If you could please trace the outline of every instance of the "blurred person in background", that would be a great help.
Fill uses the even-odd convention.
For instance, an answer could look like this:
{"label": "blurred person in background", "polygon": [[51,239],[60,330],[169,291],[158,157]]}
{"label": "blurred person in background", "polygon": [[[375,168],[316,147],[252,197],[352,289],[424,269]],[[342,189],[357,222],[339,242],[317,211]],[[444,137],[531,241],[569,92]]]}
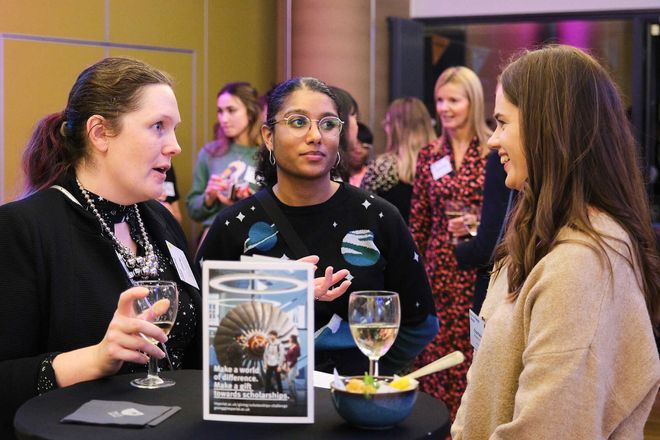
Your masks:
{"label": "blurred person in background", "polygon": [[330,90],[335,97],[338,108],[339,117],[344,123],[343,127],[340,134],[339,145],[339,162],[334,168],[336,176],[342,181],[349,182],[350,178],[350,173],[346,161],[346,157],[352,146],[358,142],[358,131],[359,107],[357,102],[353,96],[347,91],[341,88],[333,86],[329,86]]}
{"label": "blurred person in background", "polygon": [[186,201],[189,215],[194,220],[202,223],[203,230],[198,242],[202,241],[207,229],[212,223],[216,215],[224,208],[252,194],[257,188],[255,177],[255,155],[262,141],[260,131],[262,120],[262,109],[256,89],[248,82],[231,82],[222,87],[217,95],[217,113],[219,128],[216,139],[204,145],[199,153],[194,172],[191,190],[187,196]]}
{"label": "blurred person in background", "polygon": [[179,202],[180,196],[177,185],[174,168],[173,166],[167,171],[163,189],[163,193],[158,199],[164,207],[165,206],[180,224],[182,223],[182,216]]}
{"label": "blurred person in background", "polygon": [[459,268],[454,253],[455,244],[448,226],[449,216],[463,214],[451,205],[460,204],[467,208],[480,210],[483,196],[484,171],[489,150],[486,143],[491,133],[485,121],[483,91],[481,82],[475,73],[466,67],[452,67],[442,72],[435,85],[436,113],[442,125],[441,137],[419,151],[411,203],[410,228],[423,256],[427,274],[430,280],[441,330],[416,361],[419,366],[425,365],[455,350],[461,350],[466,356],[465,362],[453,368],[422,378],[420,385],[422,390],[445,401],[453,420],[466,384],[466,374],[472,355],[469,328],[469,311],[471,307],[477,270],[463,270]]}
{"label": "blurred person in background", "polygon": [[360,187],[362,180],[367,169],[367,165],[371,158],[373,147],[373,135],[368,126],[358,121],[357,139],[349,145],[346,157],[346,163],[349,173],[349,183],[354,186]]}
{"label": "blurred person in background", "polygon": [[387,111],[382,124],[386,134],[386,143],[385,152],[379,156],[368,166],[361,184],[362,188],[375,193],[384,198],[396,206],[407,224],[409,219],[412,186],[415,176],[418,152],[423,147],[435,140],[436,136],[432,126],[431,117],[422,101],[414,97],[398,98],[391,103]]}

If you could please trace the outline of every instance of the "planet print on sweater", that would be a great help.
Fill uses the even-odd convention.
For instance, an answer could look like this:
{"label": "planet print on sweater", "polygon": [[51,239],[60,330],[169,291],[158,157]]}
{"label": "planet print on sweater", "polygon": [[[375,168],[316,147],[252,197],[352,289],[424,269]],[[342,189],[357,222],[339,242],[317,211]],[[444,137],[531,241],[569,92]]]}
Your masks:
{"label": "planet print on sweater", "polygon": [[278,238],[277,240],[278,228],[273,224],[270,225],[265,222],[256,222],[249,228],[248,237],[244,243],[244,253],[255,248],[260,251],[269,251],[277,244]]}
{"label": "planet print on sweater", "polygon": [[373,240],[375,235],[369,230],[365,229],[349,231],[343,238],[341,246],[341,253],[346,262],[355,266],[370,266],[375,264],[380,258],[380,252]]}

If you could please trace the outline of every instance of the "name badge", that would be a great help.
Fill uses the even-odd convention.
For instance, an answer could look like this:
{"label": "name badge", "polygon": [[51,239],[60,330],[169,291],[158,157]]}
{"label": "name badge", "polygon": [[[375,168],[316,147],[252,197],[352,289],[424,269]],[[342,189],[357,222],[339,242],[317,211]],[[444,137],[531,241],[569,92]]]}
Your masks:
{"label": "name badge", "polygon": [[452,167],[451,161],[449,156],[446,156],[430,165],[431,172],[434,179],[437,180],[451,172],[453,168]]}
{"label": "name badge", "polygon": [[167,246],[169,250],[179,276],[182,281],[198,289],[199,287],[186,257],[184,252],[180,249],[168,241],[166,241]]}
{"label": "name badge", "polygon": [[475,351],[477,351],[481,342],[482,337],[485,327],[485,321],[480,317],[472,310],[469,310],[470,332],[470,342],[473,347]]}
{"label": "name badge", "polygon": [[172,182],[165,181],[163,185],[164,185],[164,191],[166,196],[169,197],[173,197],[175,196],[175,192],[174,183]]}
{"label": "name badge", "polygon": [[247,182],[252,184],[256,184],[255,169],[255,167],[251,166],[247,166],[246,170],[243,176],[243,180]]}

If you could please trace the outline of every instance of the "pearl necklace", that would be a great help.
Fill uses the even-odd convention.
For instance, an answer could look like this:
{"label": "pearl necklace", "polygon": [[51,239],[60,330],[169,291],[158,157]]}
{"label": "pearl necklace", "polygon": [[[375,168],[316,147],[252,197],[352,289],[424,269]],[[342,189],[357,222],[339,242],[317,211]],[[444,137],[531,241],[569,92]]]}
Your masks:
{"label": "pearl necklace", "polygon": [[150,243],[138,209],[137,204],[133,205],[144,244],[145,252],[145,257],[134,255],[129,248],[119,241],[100,214],[92,200],[88,192],[76,177],[76,182],[92,212],[97,218],[103,229],[110,237],[114,243],[123,261],[129,272],[130,277],[146,279],[150,277],[156,277],[158,274],[158,260],[153,247]]}

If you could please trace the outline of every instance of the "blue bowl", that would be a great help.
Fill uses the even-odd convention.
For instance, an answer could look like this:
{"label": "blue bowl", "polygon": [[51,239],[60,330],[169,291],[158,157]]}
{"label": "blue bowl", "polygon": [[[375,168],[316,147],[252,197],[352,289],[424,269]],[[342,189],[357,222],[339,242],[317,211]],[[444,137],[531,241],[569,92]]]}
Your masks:
{"label": "blue bowl", "polygon": [[[339,415],[352,425],[367,429],[388,429],[402,421],[410,415],[417,398],[417,387],[408,390],[376,394],[365,394],[336,389],[331,383],[331,394],[334,405]],[[392,377],[379,377],[376,379],[390,381]],[[346,377],[343,382],[347,382],[353,377]],[[362,379],[361,375],[353,378]]]}

